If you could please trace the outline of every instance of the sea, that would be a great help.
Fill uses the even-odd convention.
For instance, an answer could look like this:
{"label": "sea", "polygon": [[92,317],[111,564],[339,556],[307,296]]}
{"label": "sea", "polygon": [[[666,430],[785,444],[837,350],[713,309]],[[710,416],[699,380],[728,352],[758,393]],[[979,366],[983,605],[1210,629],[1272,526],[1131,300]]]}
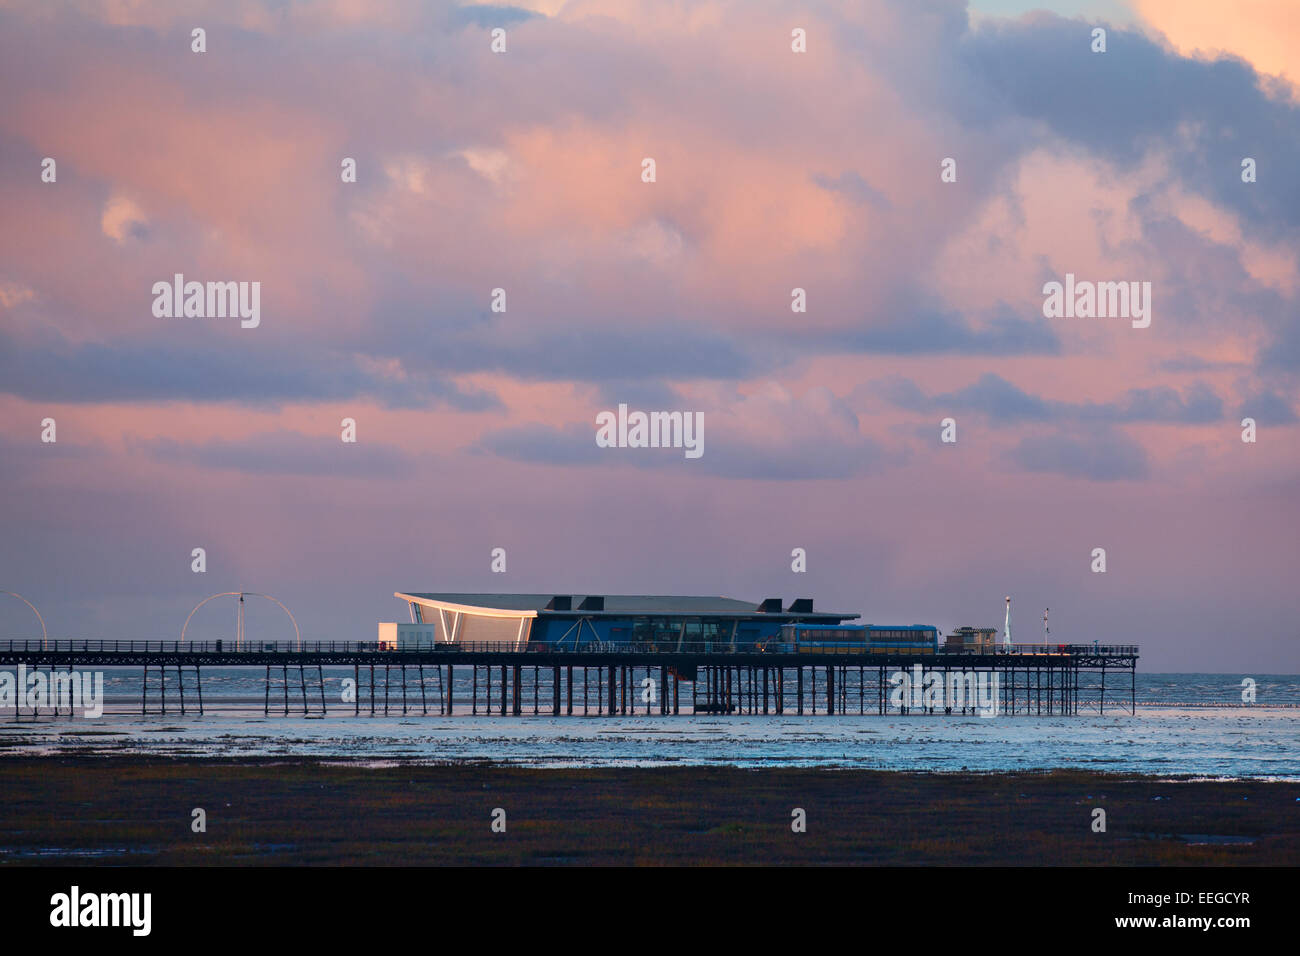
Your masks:
{"label": "sea", "polygon": [[[581,698],[574,716],[549,717],[550,691],[545,684],[535,700],[529,683],[522,700],[523,716],[484,715],[484,688],[479,688],[478,715],[471,714],[469,674],[457,674],[454,715],[439,715],[436,689],[426,677],[426,715],[418,686],[409,675],[405,711],[397,684],[389,685],[386,714],[382,686],[377,687],[374,714],[364,685],[360,716],[347,699],[351,669],[324,669],[321,682],[312,671],[303,682],[294,671],[287,686],[276,673],[269,696],[262,671],[213,668],[203,670],[203,714],[199,716],[192,672],[186,672],[184,715],[174,670],[167,678],[167,713],[141,714],[141,675],[138,669],[104,669],[104,705],[101,717],[0,708],[0,757],[18,755],[252,759],[303,758],[374,765],[488,763],[538,768],[709,766],[858,768],[916,772],[999,772],[1073,769],[1174,778],[1300,780],[1300,675],[1138,674],[1131,689],[1128,675],[1111,674],[1102,713],[1096,687],[1082,689],[1079,715],[876,714],[875,700],[867,699],[865,713],[765,716],[707,714],[670,716],[643,713],[614,716],[581,716]],[[162,693],[155,670],[150,679],[146,704],[158,710]],[[847,688],[846,700],[853,712],[859,707],[855,689]],[[593,711],[598,688],[588,688]],[[492,705],[499,710],[499,686]]]}

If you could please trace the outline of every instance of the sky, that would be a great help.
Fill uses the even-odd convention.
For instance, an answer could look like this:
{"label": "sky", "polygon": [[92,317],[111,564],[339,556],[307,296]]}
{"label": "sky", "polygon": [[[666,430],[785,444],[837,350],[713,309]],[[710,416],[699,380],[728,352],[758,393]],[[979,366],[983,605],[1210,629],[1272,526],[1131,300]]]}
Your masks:
{"label": "sky", "polygon": [[[1144,671],[1299,673],[1300,423],[1300,20],[1284,1],[979,2],[550,1],[523,7],[407,2],[3,2],[0,24],[0,586],[35,603],[54,637],[173,639],[199,600],[228,589],[270,593],[292,610],[307,640],[372,640],[377,621],[406,619],[395,591],[714,594],[751,599],[813,597],[819,610],[860,613],[862,622],[999,626],[1011,594],[1013,640],[1038,641],[1047,607],[1054,641],[1139,643]],[[619,406],[702,415],[704,449],[597,447],[595,416]],[[1045,284],[1082,281],[1150,283],[1150,319],[1045,316]],[[260,318],[158,316],[154,284],[187,281],[260,283]],[[233,635],[234,605],[215,600],[194,616],[191,637]],[[40,636],[24,604],[0,594],[0,634]],[[250,605],[249,634],[291,637],[280,609]]]}

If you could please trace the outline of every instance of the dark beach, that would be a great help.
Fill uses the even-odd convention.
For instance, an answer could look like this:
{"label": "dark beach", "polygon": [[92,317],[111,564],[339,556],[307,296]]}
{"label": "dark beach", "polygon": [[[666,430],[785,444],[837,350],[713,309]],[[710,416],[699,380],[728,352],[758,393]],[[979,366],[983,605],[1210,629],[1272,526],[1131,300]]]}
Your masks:
{"label": "dark beach", "polygon": [[[0,761],[0,863],[94,865],[370,865],[863,864],[890,865],[1296,865],[1300,859],[1300,782],[1186,781],[1068,771],[1016,774],[926,774],[859,770],[691,768],[539,770],[487,765],[365,767],[359,764],[281,761],[166,760],[143,758],[10,757]],[[206,810],[206,833],[191,832],[192,810]],[[806,810],[807,831],[791,832],[792,810]],[[1093,809],[1106,810],[1106,833],[1093,832]],[[492,832],[494,809],[505,809],[506,833]]]}

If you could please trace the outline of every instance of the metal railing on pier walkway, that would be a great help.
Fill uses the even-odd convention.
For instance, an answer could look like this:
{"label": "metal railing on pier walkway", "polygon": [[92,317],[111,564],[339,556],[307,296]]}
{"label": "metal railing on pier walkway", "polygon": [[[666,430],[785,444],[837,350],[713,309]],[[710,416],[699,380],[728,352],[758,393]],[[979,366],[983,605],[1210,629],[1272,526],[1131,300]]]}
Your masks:
{"label": "metal railing on pier walkway", "polygon": [[212,655],[323,655],[382,654],[386,655],[467,654],[659,655],[822,654],[826,655],[1002,657],[1006,656],[1137,657],[1138,645],[1079,644],[950,645],[906,647],[848,643],[821,642],[800,645],[774,640],[755,642],[637,642],[532,643],[522,646],[514,642],[424,642],[396,645],[375,641],[312,641],[290,642],[246,641],[112,640],[68,639],[44,640],[0,640],[0,662],[17,655],[121,655],[133,657],[143,655],[207,656]]}

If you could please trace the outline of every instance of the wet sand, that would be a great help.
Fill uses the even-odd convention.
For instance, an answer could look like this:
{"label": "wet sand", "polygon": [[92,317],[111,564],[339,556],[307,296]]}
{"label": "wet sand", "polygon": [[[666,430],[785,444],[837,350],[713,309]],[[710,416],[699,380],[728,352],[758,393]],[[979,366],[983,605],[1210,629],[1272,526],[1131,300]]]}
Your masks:
{"label": "wet sand", "polygon": [[[0,862],[7,864],[213,865],[283,864],[426,865],[483,864],[727,864],[1048,865],[1071,864],[1295,865],[1300,859],[1300,783],[1249,781],[1174,781],[1067,771],[1030,774],[924,774],[856,770],[695,768],[537,770],[483,765],[369,767],[360,764],[311,762],[10,757],[0,761]],[[193,808],[206,810],[207,833],[191,830]],[[807,832],[792,833],[792,810],[806,811]],[[1095,807],[1106,810],[1107,832],[1092,832]],[[505,833],[491,830],[494,809],[505,809]]]}

